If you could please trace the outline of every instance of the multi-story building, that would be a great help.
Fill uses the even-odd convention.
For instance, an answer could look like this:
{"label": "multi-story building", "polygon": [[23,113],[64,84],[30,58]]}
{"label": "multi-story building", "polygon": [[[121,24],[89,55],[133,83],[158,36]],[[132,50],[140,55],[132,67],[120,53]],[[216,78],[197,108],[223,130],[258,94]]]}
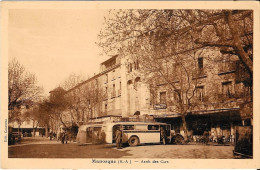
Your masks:
{"label": "multi-story building", "polygon": [[[202,135],[204,131],[211,131],[211,133],[217,135],[230,136],[234,139],[235,130],[235,126],[242,125],[252,125],[252,91],[249,78],[246,73],[241,64],[234,56],[223,56],[217,51],[211,51],[205,55],[211,55],[213,52],[217,57],[221,56],[221,60],[218,61],[210,60],[203,56],[197,56],[197,66],[199,71],[199,75],[196,79],[196,83],[192,84],[194,91],[194,96],[191,101],[192,106],[187,112],[186,119],[189,133],[195,135]],[[151,98],[152,106],[162,104],[163,107],[155,108],[150,107],[150,114],[152,114],[157,121],[166,122],[172,124],[173,129],[179,133],[183,133],[182,122],[180,112],[176,107],[176,103],[178,103],[178,98],[170,89],[168,84],[162,81],[156,81],[158,82],[153,88]]]}
{"label": "multi-story building", "polygon": [[89,118],[92,120],[98,117],[127,117],[134,115],[136,113],[140,114],[141,113],[146,114],[149,108],[149,91],[146,84],[141,83],[141,79],[138,75],[138,63],[130,63],[125,61],[125,59],[120,57],[121,56],[116,55],[101,63],[100,66],[100,73],[79,84],[65,93],[65,97],[72,99],[72,103],[75,107],[71,109],[81,112],[81,116],[80,121],[85,121]]}
{"label": "multi-story building", "polygon": [[[66,92],[65,96],[72,96],[72,108],[79,116],[76,121],[80,122],[84,122],[92,120],[114,120],[120,117],[124,118],[131,117],[135,115],[143,115],[152,116],[155,120],[165,122],[172,124],[172,128],[181,133],[183,129],[181,125],[182,124],[181,115],[176,106],[178,99],[174,93],[169,90],[169,85],[163,81],[159,80],[152,86],[147,83],[147,77],[143,76],[140,71],[141,67],[139,63],[129,58],[123,57],[117,55],[112,57],[100,64],[100,73],[83,82]],[[197,56],[197,66],[199,71],[199,75],[196,79],[196,83],[194,86],[194,96],[192,100],[195,103],[193,107],[187,111],[186,117],[188,129],[193,135],[200,135],[206,130],[219,135],[234,135],[234,126],[244,124],[251,124],[252,116],[252,90],[250,85],[248,85],[247,77],[241,65],[237,59],[232,57],[227,60],[217,51],[211,51],[206,54],[209,55],[222,56],[223,58],[217,62],[212,60],[207,60],[207,57],[201,56]]]}

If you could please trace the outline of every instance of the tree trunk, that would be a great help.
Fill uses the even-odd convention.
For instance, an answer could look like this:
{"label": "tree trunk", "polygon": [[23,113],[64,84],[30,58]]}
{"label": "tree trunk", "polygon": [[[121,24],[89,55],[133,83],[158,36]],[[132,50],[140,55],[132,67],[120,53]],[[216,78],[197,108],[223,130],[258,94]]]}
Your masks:
{"label": "tree trunk", "polygon": [[250,76],[250,77],[252,81],[253,69],[253,63],[249,56],[244,50],[242,44],[241,37],[240,39],[239,33],[237,29],[239,28],[234,25],[234,22],[231,11],[229,11],[228,14],[227,18],[227,22],[229,26],[231,34],[233,38],[233,41],[234,49],[237,53],[239,58],[247,70]]}
{"label": "tree trunk", "polygon": [[49,134],[48,129],[48,125],[46,125],[45,128],[45,137],[48,138]]}
{"label": "tree trunk", "polygon": [[20,123],[18,126],[18,136],[20,133]]}
{"label": "tree trunk", "polygon": [[187,142],[188,140],[188,135],[187,124],[186,119],[184,114],[183,113],[181,117],[182,119],[182,124],[184,132],[184,141]]}
{"label": "tree trunk", "polygon": [[35,137],[35,128],[33,126],[33,137]]}

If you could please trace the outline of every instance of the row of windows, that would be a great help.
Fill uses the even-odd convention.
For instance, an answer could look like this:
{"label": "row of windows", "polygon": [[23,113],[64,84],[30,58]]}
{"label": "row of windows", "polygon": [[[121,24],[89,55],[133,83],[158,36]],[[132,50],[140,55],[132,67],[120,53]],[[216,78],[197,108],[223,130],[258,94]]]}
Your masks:
{"label": "row of windows", "polygon": [[[235,91],[233,86],[232,81],[228,81],[226,82],[222,82],[222,90],[220,95],[218,96],[221,98],[226,98],[230,99],[235,97]],[[205,93],[205,89],[204,86],[197,86],[196,89],[195,93],[195,97],[200,101],[204,101],[205,97],[206,97]],[[159,95],[160,104],[166,104],[167,102],[167,95],[166,91],[162,91],[164,92],[160,92]],[[249,86],[247,87],[245,87],[243,92],[241,92],[241,94],[248,95],[250,94],[251,90]],[[176,91],[174,94],[174,100],[178,100],[178,92],[180,92],[181,91],[177,90]]]}
{"label": "row of windows", "polygon": [[[220,72],[225,72],[234,70],[237,64],[237,62],[231,62],[228,60],[223,60],[219,65]],[[128,64],[128,73],[132,72],[134,70],[138,70],[140,68],[139,63],[139,62],[137,59],[135,62],[131,63]],[[204,61],[203,57],[198,57],[197,62],[199,70],[203,70],[204,66]],[[112,79],[111,79],[112,81],[116,79],[115,72],[115,70],[113,70],[112,75]],[[105,83],[108,83],[108,74],[106,74]],[[111,67],[110,66],[115,64],[115,60],[114,62],[112,62],[107,66]]]}
{"label": "row of windows", "polygon": [[[115,71],[114,69],[111,73],[111,81],[112,81],[116,80],[117,76]],[[104,82],[105,84],[109,82],[109,75],[107,74],[105,74],[105,78]],[[118,75],[118,78],[120,78],[120,75]]]}
{"label": "row of windows", "polygon": [[[117,97],[116,96],[116,85],[114,84],[112,85],[111,98]],[[108,87],[105,87],[105,100],[108,99]],[[119,97],[121,94],[121,81],[119,84],[119,88],[117,94]]]}
{"label": "row of windows", "polygon": [[[221,73],[233,71],[237,70],[238,66],[240,65],[240,61],[233,61],[227,60],[223,60],[223,61],[218,63],[219,72]],[[201,70],[202,71],[204,67],[203,57],[199,57],[197,60],[197,62],[199,70]]]}
{"label": "row of windows", "polygon": [[139,69],[139,61],[137,60],[133,63],[129,63],[128,66],[128,73],[132,72],[134,70],[132,69],[137,70]]}
{"label": "row of windows", "polygon": [[[123,130],[159,130],[160,128],[160,126],[158,125],[147,125],[149,126],[145,125],[124,125],[122,126]],[[115,130],[118,126],[117,124],[116,127],[114,127]]]}

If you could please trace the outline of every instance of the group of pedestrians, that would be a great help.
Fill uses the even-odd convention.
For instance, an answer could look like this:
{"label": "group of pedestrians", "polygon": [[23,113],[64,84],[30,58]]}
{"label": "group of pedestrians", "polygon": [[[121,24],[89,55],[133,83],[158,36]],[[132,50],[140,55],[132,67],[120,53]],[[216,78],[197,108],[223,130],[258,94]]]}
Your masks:
{"label": "group of pedestrians", "polygon": [[62,144],[65,144],[63,143],[67,144],[68,142],[68,135],[67,131],[62,131],[64,132],[60,132],[58,135],[58,139],[56,140],[61,141]]}
{"label": "group of pedestrians", "polygon": [[52,140],[56,138],[56,133],[54,132],[50,132],[49,136],[50,138],[50,140]]}

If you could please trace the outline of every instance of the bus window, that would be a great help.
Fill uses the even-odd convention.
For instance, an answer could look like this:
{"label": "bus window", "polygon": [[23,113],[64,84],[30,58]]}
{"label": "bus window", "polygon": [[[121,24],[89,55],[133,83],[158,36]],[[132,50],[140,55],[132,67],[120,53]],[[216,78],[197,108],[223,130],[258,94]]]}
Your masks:
{"label": "bus window", "polygon": [[147,125],[136,125],[136,130],[147,130]]}
{"label": "bus window", "polygon": [[159,125],[148,125],[148,130],[159,130]]}
{"label": "bus window", "polygon": [[101,131],[101,127],[95,127],[94,126],[93,131]]}
{"label": "bus window", "polygon": [[134,125],[123,125],[123,130],[134,130]]}

